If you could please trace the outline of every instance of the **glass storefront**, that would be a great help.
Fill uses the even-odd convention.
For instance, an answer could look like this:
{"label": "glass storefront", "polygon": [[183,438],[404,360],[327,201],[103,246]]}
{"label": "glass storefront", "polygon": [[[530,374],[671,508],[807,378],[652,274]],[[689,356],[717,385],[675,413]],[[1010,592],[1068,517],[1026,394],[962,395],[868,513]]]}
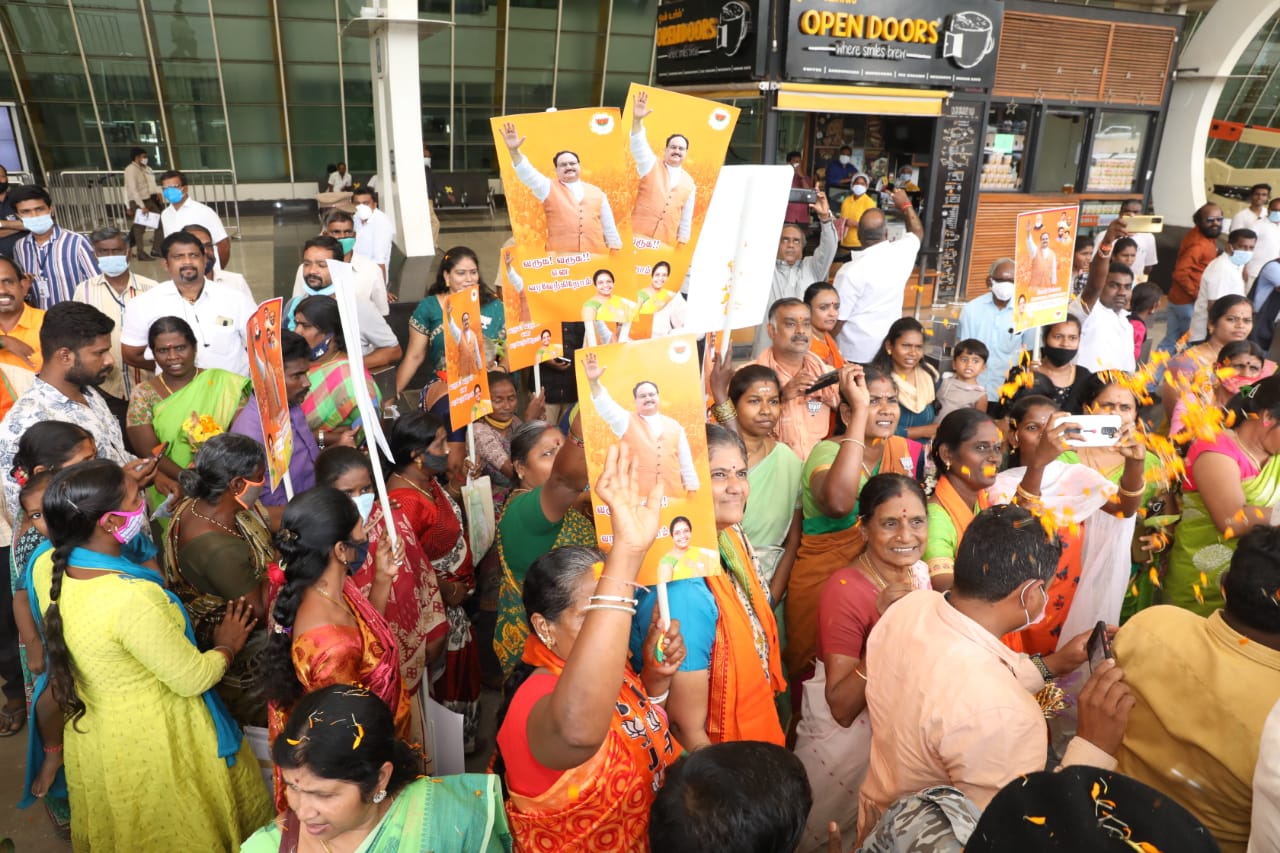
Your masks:
{"label": "glass storefront", "polygon": [[[0,4],[0,27],[8,60],[0,65],[0,101],[14,100],[41,159],[36,163],[28,144],[29,167],[47,170],[122,168],[133,144],[151,149],[154,166],[192,169],[235,168],[239,182],[308,182],[323,178],[327,165],[345,159],[354,175],[367,175],[376,168],[368,39],[341,31],[365,3],[359,0],[6,0]],[[629,83],[650,81],[657,0],[630,0],[609,4],[578,0],[419,0],[419,17],[453,21],[455,26],[421,41],[420,66],[424,139],[431,148],[435,167],[442,170],[496,170],[489,119],[494,114],[622,104]],[[745,154],[758,157],[758,127],[756,144]],[[24,85],[16,87],[11,68]]]}

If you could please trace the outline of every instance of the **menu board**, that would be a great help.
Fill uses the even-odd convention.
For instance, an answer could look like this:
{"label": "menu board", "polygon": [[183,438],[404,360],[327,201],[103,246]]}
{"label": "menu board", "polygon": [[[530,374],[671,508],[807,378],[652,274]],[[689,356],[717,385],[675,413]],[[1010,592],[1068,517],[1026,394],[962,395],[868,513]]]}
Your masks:
{"label": "menu board", "polygon": [[939,248],[934,297],[935,304],[955,300],[968,251],[968,221],[974,198],[980,138],[985,109],[980,102],[951,99],[937,123],[938,138],[934,146],[938,156],[940,188],[937,244]]}

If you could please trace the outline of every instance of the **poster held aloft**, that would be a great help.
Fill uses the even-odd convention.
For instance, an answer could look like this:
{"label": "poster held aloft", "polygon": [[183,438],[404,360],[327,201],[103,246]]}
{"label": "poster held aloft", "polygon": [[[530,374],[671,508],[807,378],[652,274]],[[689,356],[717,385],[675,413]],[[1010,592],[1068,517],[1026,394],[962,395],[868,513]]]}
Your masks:
{"label": "poster held aloft", "polygon": [[[444,306],[445,354],[451,429],[456,430],[465,428],[481,417],[492,412],[485,361],[478,320],[480,316],[479,286],[474,285],[446,296]],[[474,459],[474,448],[470,453]]]}
{"label": "poster held aloft", "polygon": [[1071,205],[1021,213],[1017,215],[1015,257],[1014,332],[1020,332],[1065,320],[1071,298],[1072,260],[1078,217],[1078,206]]}
{"label": "poster held aloft", "polygon": [[278,297],[263,302],[249,320],[246,327],[251,378],[263,431],[271,489],[277,488],[283,479],[286,483],[286,495],[292,499],[292,485],[288,478],[288,467],[293,449],[292,424],[284,380],[283,358],[280,339],[283,299]]}

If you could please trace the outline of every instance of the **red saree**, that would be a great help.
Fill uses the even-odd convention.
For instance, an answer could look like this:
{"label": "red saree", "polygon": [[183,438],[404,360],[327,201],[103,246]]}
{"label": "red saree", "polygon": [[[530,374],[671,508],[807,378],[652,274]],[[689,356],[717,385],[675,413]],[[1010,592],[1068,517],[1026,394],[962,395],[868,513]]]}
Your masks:
{"label": "red saree", "polygon": [[[515,851],[557,851],[561,853],[593,853],[597,851],[648,852],[648,828],[650,808],[668,768],[682,751],[670,734],[665,711],[649,704],[641,680],[627,667],[615,708],[611,730],[597,753],[582,765],[563,772],[550,788],[535,798],[508,791],[506,809]],[[565,664],[532,633],[527,640],[522,661],[560,676]]]}

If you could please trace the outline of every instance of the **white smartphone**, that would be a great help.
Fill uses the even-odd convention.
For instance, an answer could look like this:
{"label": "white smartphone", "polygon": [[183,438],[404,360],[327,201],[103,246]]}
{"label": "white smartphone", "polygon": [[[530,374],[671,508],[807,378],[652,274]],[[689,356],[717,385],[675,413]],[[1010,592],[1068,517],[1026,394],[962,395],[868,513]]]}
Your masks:
{"label": "white smartphone", "polygon": [[1069,424],[1066,434],[1066,443],[1073,447],[1102,447],[1113,446],[1117,443],[1121,429],[1120,415],[1066,415],[1058,417],[1054,422],[1054,427],[1064,423]]}

